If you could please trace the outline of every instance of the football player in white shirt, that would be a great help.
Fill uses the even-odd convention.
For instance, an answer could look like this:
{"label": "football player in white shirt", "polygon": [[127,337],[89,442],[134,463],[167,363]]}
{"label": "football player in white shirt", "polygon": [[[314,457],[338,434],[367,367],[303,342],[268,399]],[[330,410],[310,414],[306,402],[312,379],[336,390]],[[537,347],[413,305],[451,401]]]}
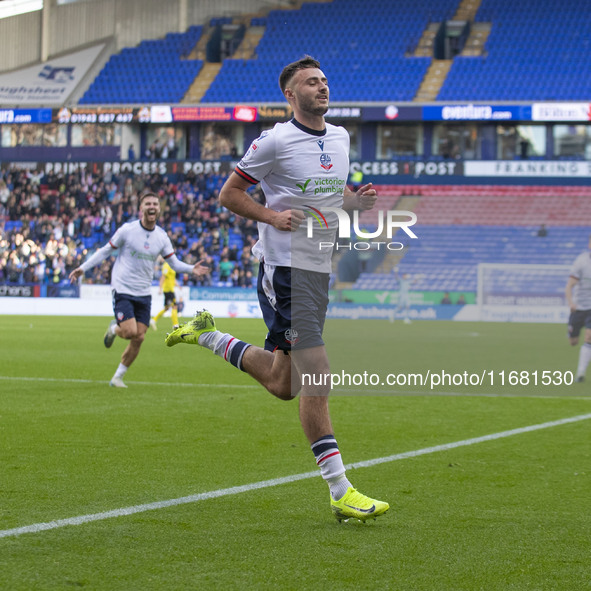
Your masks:
{"label": "football player in white shirt", "polygon": [[164,230],[156,223],[160,214],[160,201],[154,193],[147,192],[140,197],[140,219],[123,225],[116,231],[107,244],[98,250],[86,261],[71,272],[69,277],[71,282],[76,281],[87,271],[113,255],[117,257],[113,266],[111,283],[113,294],[113,304],[115,317],[104,336],[104,343],[107,348],[111,347],[117,335],[129,342],[122,355],[121,362],[110,382],[110,386],[126,388],[123,377],[139,353],[151,318],[151,288],[154,272],[154,263],[160,254],[176,272],[193,273],[198,276],[203,276],[210,270],[199,262],[194,265],[183,263],[176,256],[170,239]]}
{"label": "football player in white shirt", "polygon": [[587,368],[591,360],[591,235],[589,241],[589,249],[578,256],[572,266],[565,290],[566,299],[571,312],[568,323],[569,341],[572,346],[576,346],[579,341],[580,333],[584,326],[584,342],[580,349],[576,379],[578,383],[584,381]]}
{"label": "football player in white shirt", "polygon": [[[377,198],[376,192],[368,183],[353,193],[346,185],[349,168],[349,138],[345,129],[326,123],[324,118],[329,102],[329,86],[318,62],[307,56],[283,68],[279,81],[281,90],[294,112],[294,118],[286,123],[281,123],[255,140],[221,190],[220,202],[236,214],[259,222],[259,241],[252,250],[261,261],[258,288],[260,306],[269,331],[263,349],[216,330],[213,317],[205,311],[196,314],[195,319],[169,334],[166,340],[168,347],[182,342],[204,346],[250,375],[280,399],[291,400],[299,393],[300,420],[322,475],[329,486],[332,511],[339,522],[353,517],[362,521],[382,515],[390,508],[387,503],[370,498],[355,490],[347,478],[331,422],[328,401],[330,382],[326,380],[330,367],[322,335],[328,302],[328,287],[333,247],[320,248],[336,241],[336,213],[320,218],[312,237],[307,236],[304,211],[320,213],[316,207],[336,207],[347,210],[372,208]],[[265,194],[266,207],[256,202],[245,191],[259,181]],[[302,381],[302,374],[312,379]]]}

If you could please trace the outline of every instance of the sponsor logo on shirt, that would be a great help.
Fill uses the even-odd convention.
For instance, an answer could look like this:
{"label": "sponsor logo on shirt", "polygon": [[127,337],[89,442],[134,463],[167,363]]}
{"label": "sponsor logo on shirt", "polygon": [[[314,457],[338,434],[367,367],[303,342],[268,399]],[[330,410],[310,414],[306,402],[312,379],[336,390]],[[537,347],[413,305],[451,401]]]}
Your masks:
{"label": "sponsor logo on shirt", "polygon": [[308,188],[313,189],[313,195],[328,194],[334,194],[343,195],[346,184],[346,180],[335,178],[317,177],[295,184],[301,190],[302,194],[306,194]]}

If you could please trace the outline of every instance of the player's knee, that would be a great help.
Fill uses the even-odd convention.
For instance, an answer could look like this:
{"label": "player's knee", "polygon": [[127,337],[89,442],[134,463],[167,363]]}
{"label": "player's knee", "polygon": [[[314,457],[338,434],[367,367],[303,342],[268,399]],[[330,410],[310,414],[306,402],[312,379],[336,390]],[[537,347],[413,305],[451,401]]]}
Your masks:
{"label": "player's knee", "polygon": [[119,336],[124,339],[129,340],[133,339],[136,335],[137,331],[131,328],[119,326]]}
{"label": "player's knee", "polygon": [[289,384],[281,383],[272,383],[267,386],[267,390],[274,396],[281,400],[288,401],[293,400],[297,396],[298,392],[292,392],[292,388]]}
{"label": "player's knee", "polygon": [[137,327],[135,328],[131,327],[127,327],[123,329],[120,328],[120,336],[125,339],[133,341],[141,344],[145,338],[145,333],[138,331]]}

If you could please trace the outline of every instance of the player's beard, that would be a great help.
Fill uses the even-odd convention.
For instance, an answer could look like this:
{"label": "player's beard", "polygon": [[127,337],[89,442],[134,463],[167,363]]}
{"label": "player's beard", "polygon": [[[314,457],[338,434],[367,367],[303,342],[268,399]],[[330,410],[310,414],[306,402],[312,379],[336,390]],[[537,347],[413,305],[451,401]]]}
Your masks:
{"label": "player's beard", "polygon": [[328,110],[328,102],[324,105],[317,105],[315,99],[301,98],[300,101],[300,109],[303,111],[315,116],[321,116],[325,115]]}
{"label": "player's beard", "polygon": [[158,211],[154,210],[150,210],[152,211],[145,211],[143,217],[143,221],[145,225],[151,225],[156,223],[158,219],[159,215]]}

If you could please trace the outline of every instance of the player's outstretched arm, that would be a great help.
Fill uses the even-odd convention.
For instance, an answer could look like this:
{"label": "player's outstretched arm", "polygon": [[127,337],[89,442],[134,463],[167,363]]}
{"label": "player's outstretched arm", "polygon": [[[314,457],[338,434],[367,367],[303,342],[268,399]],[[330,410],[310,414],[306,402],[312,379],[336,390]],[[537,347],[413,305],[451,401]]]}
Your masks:
{"label": "player's outstretched arm", "polygon": [[106,259],[113,254],[116,249],[109,241],[108,243],[99,249],[85,262],[70,273],[69,278],[70,282],[73,283],[86,272]]}

